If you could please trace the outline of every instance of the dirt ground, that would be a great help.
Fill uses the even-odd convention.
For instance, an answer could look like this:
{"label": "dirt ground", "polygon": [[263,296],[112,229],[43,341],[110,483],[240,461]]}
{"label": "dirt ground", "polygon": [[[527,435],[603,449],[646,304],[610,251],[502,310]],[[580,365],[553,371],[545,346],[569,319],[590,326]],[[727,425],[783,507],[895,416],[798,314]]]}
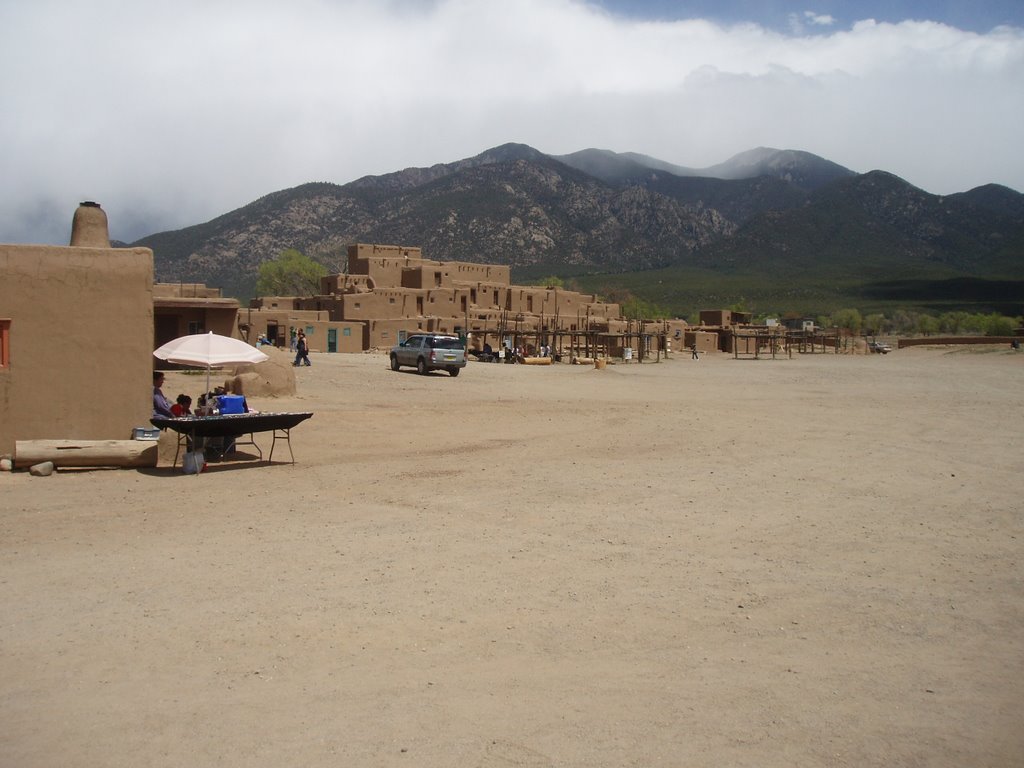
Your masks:
{"label": "dirt ground", "polygon": [[[298,395],[249,403],[262,411],[315,411],[293,434],[294,466],[278,444],[272,465],[249,458],[217,464],[197,478],[173,469],[61,471],[48,478],[0,472],[0,765],[21,768],[64,766],[760,766],[1018,766],[1024,763],[1024,605],[1022,601],[1024,357],[1002,348],[919,348],[872,356],[806,355],[784,360],[735,360],[726,355],[594,368],[470,364],[459,378],[389,371],[384,355],[313,355],[313,367],[297,370]],[[164,392],[199,392],[197,378],[171,373]]]}

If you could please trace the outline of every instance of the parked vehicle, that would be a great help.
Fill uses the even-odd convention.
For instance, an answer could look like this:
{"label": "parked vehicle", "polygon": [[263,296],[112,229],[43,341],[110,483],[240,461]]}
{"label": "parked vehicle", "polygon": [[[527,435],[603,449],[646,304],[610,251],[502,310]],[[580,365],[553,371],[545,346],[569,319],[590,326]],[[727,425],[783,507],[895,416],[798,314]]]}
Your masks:
{"label": "parked vehicle", "polygon": [[871,352],[876,353],[886,354],[892,350],[892,348],[888,343],[876,341],[872,341],[868,343],[868,347]]}
{"label": "parked vehicle", "polygon": [[415,367],[420,374],[425,374],[431,370],[444,369],[452,376],[457,376],[466,363],[465,349],[462,340],[457,336],[437,334],[414,334],[390,350],[390,362],[392,370],[398,371],[401,366]]}

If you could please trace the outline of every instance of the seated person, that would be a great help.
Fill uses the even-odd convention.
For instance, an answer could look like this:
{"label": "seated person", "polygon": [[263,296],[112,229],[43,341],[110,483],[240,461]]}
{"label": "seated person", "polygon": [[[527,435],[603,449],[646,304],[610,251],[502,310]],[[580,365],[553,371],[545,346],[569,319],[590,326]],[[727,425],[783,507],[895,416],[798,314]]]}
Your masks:
{"label": "seated person", "polygon": [[192,416],[191,407],[192,399],[188,396],[184,394],[179,394],[176,399],[176,403],[171,406],[171,412],[175,417]]}
{"label": "seated person", "polygon": [[163,394],[161,388],[165,378],[165,374],[159,371],[153,371],[153,416],[170,418],[174,416],[172,409],[172,405]]}

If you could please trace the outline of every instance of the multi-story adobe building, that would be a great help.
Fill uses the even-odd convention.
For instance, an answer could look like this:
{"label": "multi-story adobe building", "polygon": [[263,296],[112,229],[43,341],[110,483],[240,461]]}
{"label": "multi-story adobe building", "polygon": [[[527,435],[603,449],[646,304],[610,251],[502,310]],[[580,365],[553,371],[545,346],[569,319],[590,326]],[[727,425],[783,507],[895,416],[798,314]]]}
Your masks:
{"label": "multi-story adobe building", "polygon": [[[350,334],[361,330],[361,349],[388,348],[410,332],[423,331],[465,334],[472,349],[489,342],[494,347],[514,335],[540,344],[548,335],[601,334],[605,340],[624,339],[631,331],[680,337],[687,324],[681,320],[660,322],[657,329],[624,320],[618,304],[599,301],[592,295],[555,287],[512,285],[510,266],[424,259],[418,247],[355,243],[348,248],[348,273],[329,275],[321,280],[321,295],[310,297],[261,297],[251,301],[249,311],[242,310],[250,334],[265,335],[283,347],[298,328],[304,328],[312,350],[330,351],[329,323],[351,323]],[[281,312],[293,313],[287,334],[283,333]],[[294,313],[327,313],[327,318],[305,319]]]}

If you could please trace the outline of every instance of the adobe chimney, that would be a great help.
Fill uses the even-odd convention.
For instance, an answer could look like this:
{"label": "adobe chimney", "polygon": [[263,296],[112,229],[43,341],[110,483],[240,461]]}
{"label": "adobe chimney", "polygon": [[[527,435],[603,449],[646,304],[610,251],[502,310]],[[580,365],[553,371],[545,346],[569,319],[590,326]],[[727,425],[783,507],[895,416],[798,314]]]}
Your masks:
{"label": "adobe chimney", "polygon": [[107,218],[105,213],[97,202],[85,201],[80,203],[74,214],[70,244],[72,246],[110,248]]}

